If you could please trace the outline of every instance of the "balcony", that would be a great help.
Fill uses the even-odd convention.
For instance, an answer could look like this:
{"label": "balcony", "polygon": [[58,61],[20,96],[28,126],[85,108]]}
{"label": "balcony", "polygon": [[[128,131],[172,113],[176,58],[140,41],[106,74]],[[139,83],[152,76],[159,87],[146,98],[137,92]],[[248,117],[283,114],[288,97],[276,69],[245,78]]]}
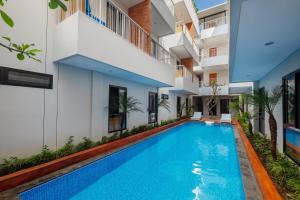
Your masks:
{"label": "balcony", "polygon": [[158,36],[159,37],[165,36],[166,35],[175,33],[175,29],[176,23],[174,13],[174,5],[173,0],[152,0],[152,32],[153,34]]}
{"label": "balcony", "polygon": [[[212,92],[212,87],[207,84],[202,84],[204,83],[200,82],[199,93],[200,96],[208,96],[212,95],[213,91]],[[229,88],[228,84],[223,84],[218,86],[218,90],[217,95],[221,96],[228,95],[229,93]]]}
{"label": "balcony", "polygon": [[211,57],[207,56],[201,57],[200,65],[203,69],[204,70],[214,69],[215,70],[217,69],[222,70],[227,69],[228,65],[228,54],[224,54],[222,55],[213,56]]}
{"label": "balcony", "polygon": [[186,94],[197,95],[199,91],[199,79],[195,76],[183,65],[178,65],[176,68],[176,74],[175,87],[174,87],[169,90],[174,91],[182,94]]}
{"label": "balcony", "polygon": [[176,21],[182,21],[185,23],[187,23],[192,22],[194,25],[199,35],[200,33],[199,22],[197,14],[193,3],[192,0],[171,0],[174,2],[175,8],[175,13]]}
{"label": "balcony", "polygon": [[101,1],[73,0],[68,3],[68,13],[60,12],[60,22],[57,26],[55,31],[54,58],[55,62],[100,72],[105,74],[122,78],[145,84],[161,87],[173,86],[175,83],[174,79],[175,73],[174,60],[167,50],[166,50],[151,38],[149,34],[125,13],[109,0],[105,4]]}
{"label": "balcony", "polygon": [[197,63],[199,60],[199,48],[196,44],[189,31],[185,24],[179,23],[181,24],[177,24],[176,29],[176,33],[171,35],[166,36],[162,38],[161,37],[161,42],[166,49],[170,48],[180,59],[185,58],[193,57],[193,58]]}
{"label": "balcony", "polygon": [[202,40],[206,40],[201,44],[205,45],[209,45],[209,44],[217,41],[217,40],[221,41],[228,40],[228,25],[226,21],[226,16],[224,16],[202,23],[200,26],[201,34],[200,32],[200,37]]}

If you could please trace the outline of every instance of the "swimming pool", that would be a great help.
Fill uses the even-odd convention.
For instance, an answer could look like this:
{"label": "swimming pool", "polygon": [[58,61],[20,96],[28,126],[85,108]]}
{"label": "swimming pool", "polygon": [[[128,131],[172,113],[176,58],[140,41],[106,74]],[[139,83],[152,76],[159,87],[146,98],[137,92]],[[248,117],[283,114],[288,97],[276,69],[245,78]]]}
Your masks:
{"label": "swimming pool", "polygon": [[20,198],[24,200],[33,199],[65,199],[80,200],[87,199],[91,200],[95,199],[110,200],[118,199],[143,200],[152,200],[156,199],[167,200],[193,200],[201,199],[236,200],[245,199],[245,197],[233,132],[233,128],[228,125],[218,125],[208,126],[204,124],[196,122],[189,122],[168,130],[158,135],[148,139],[91,163],[79,169],[33,188],[20,194]]}

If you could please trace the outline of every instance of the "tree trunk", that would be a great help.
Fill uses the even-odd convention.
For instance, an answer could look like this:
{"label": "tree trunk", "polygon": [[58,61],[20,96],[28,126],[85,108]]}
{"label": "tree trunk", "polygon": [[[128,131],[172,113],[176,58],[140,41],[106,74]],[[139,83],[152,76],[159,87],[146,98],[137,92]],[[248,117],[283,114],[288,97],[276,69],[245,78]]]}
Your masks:
{"label": "tree trunk", "polygon": [[248,126],[249,132],[252,137],[253,134],[253,126],[250,119],[248,119]]}
{"label": "tree trunk", "polygon": [[273,160],[276,160],[277,158],[277,124],[276,120],[273,115],[274,114],[270,114],[269,117],[269,124],[271,135],[271,149]]}

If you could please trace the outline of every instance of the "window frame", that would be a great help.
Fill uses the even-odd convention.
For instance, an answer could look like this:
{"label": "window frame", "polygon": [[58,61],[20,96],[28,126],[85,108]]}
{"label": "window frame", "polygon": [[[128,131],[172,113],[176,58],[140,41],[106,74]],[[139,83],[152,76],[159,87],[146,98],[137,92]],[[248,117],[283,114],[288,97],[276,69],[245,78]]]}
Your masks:
{"label": "window frame", "polygon": [[[53,89],[53,75],[49,74],[36,72],[25,70],[18,69],[0,66],[0,85],[7,85],[11,86],[28,87],[33,88],[48,89]],[[19,81],[9,80],[9,72],[14,72],[21,73],[29,75],[33,75],[44,77],[49,79],[49,83],[48,86],[34,85],[33,85],[34,83],[30,84],[30,82]]]}
{"label": "window frame", "polygon": [[110,114],[110,89],[113,88],[117,88],[119,92],[120,89],[125,90],[126,97],[127,99],[127,88],[125,87],[113,85],[109,85],[109,89],[108,102],[108,133],[112,133],[125,130],[127,129],[127,114],[126,112],[120,113],[119,114],[119,115],[123,115],[125,118],[125,122],[124,120],[125,127],[123,128],[121,128],[117,130],[110,130],[110,117],[113,115],[117,116],[116,115],[118,114]]}
{"label": "window frame", "polygon": [[[288,152],[287,149],[287,141],[286,139],[287,135],[287,131],[294,131],[300,134],[300,123],[298,122],[300,117],[300,113],[297,102],[300,101],[298,91],[300,91],[299,85],[297,85],[297,81],[299,81],[300,83],[300,69],[298,69],[293,72],[286,75],[282,77],[283,92],[282,97],[282,110],[283,130],[283,149],[285,154],[297,164],[300,166],[300,163],[299,158],[295,157]],[[295,88],[294,98],[295,110],[295,122],[293,126],[290,125],[292,124],[287,124],[287,117],[288,111],[286,106],[288,101],[287,97],[286,82],[288,80],[294,80]]]}

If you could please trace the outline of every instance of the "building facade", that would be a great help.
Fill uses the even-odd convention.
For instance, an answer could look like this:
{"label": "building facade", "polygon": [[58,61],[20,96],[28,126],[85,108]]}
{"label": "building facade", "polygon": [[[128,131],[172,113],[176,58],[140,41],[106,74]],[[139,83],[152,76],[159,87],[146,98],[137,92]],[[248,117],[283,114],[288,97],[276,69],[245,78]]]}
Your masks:
{"label": "building facade", "polygon": [[[234,82],[243,81],[254,81],[256,90],[263,90],[271,94],[274,87],[282,87],[283,93],[279,101],[274,108],[274,116],[277,122],[277,144],[279,152],[284,152],[294,160],[300,164],[300,130],[299,132],[300,124],[300,113],[299,108],[300,102],[299,93],[300,83],[299,79],[300,61],[300,28],[298,19],[300,18],[299,7],[300,9],[300,2],[289,0],[284,2],[284,4],[280,1],[265,2],[257,0],[247,2],[239,0],[230,2],[231,21],[230,34],[230,81]],[[257,107],[259,111],[259,116],[255,123],[255,129],[270,138],[269,115],[263,108]],[[247,14],[256,12],[254,16]]]}
{"label": "building facade", "polygon": [[[66,12],[59,9],[53,10],[48,7],[48,0],[29,0],[18,2],[10,1],[5,4],[5,10],[14,20],[15,24],[14,28],[10,28],[1,21],[1,27],[5,27],[1,32],[1,36],[8,36],[16,43],[34,43],[35,47],[43,51],[36,56],[42,62],[37,62],[28,58],[23,61],[17,60],[16,55],[3,48],[0,49],[0,66],[1,77],[0,94],[1,98],[0,113],[0,158],[6,158],[12,156],[25,156],[40,152],[43,146],[47,145],[51,149],[56,149],[64,145],[70,136],[74,136],[75,144],[85,137],[95,140],[99,140],[104,136],[109,136],[117,131],[164,120],[178,117],[178,108],[186,103],[190,94],[198,94],[196,86],[199,82],[193,73],[193,66],[198,63],[198,49],[195,45],[194,40],[199,33],[198,19],[191,0],[92,0],[75,0],[68,3]],[[119,105],[120,99],[125,97],[133,97],[139,101],[142,112],[137,112],[125,114]],[[158,100],[167,97],[170,104],[170,112],[158,107]],[[26,9],[31,14],[23,15],[17,11]],[[175,44],[169,43],[167,37],[175,37]],[[176,40],[181,41],[182,45],[176,46]],[[184,19],[179,18],[183,13]]]}
{"label": "building facade", "polygon": [[[229,33],[230,17],[229,4],[226,2],[198,12],[198,16],[200,25],[200,35],[199,39],[200,47],[200,59],[199,65],[194,67],[194,71],[199,80],[199,96],[193,96],[193,102],[196,111],[202,112],[204,116],[219,116],[223,113],[230,113],[229,104],[232,99],[236,99],[239,94],[252,92],[253,87],[253,83],[249,82],[243,83],[229,83]],[[218,98],[218,102],[210,105],[211,101],[211,96],[214,90]],[[213,89],[213,85],[215,85],[215,89]]]}

